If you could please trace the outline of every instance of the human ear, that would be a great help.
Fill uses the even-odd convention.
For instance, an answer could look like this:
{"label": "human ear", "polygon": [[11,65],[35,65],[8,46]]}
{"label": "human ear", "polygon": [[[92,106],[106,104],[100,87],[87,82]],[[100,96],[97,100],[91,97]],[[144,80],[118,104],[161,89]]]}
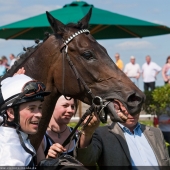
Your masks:
{"label": "human ear", "polygon": [[13,121],[15,116],[14,115],[14,110],[12,108],[8,108],[6,112],[7,112],[8,117],[8,121]]}

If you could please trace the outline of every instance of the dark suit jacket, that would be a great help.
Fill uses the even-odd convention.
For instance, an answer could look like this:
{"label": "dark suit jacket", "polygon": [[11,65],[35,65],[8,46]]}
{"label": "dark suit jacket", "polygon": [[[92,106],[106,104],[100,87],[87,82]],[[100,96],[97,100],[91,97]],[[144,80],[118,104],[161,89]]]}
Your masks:
{"label": "dark suit jacket", "polygon": [[[131,166],[130,157],[130,153],[122,130],[117,123],[113,123],[111,126],[99,127],[95,132],[93,136],[92,140],[90,144],[87,148],[81,148],[83,149],[77,148],[76,151],[76,155],[77,159],[85,165],[90,166],[94,166],[96,162],[97,162],[99,166],[127,166],[127,167]],[[158,162],[159,166],[168,166],[170,165],[170,161],[168,153],[162,133],[159,128],[144,126],[146,125],[141,125],[141,128],[146,138],[150,144],[154,152]]]}

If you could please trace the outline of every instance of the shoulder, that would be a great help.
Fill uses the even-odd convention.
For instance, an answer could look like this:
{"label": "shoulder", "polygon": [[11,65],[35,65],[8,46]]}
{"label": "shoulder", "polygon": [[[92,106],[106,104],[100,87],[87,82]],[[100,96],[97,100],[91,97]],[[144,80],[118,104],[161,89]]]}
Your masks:
{"label": "shoulder", "polygon": [[130,66],[132,64],[130,62],[125,65],[126,66]]}
{"label": "shoulder", "polygon": [[154,132],[152,133],[161,134],[162,133],[160,129],[161,128],[153,127],[141,124],[141,128],[145,131],[147,131],[148,130]]}
{"label": "shoulder", "polygon": [[106,131],[108,131],[109,126],[107,124],[106,126],[102,126],[97,128],[95,132],[96,133],[100,135],[103,135],[101,134],[106,133]]}

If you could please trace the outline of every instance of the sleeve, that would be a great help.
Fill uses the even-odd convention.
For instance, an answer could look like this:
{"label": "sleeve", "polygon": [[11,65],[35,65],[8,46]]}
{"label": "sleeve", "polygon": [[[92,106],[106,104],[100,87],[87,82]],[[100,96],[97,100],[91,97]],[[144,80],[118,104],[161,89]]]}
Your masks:
{"label": "sleeve", "polygon": [[162,68],[158,65],[155,63],[155,70],[158,72],[160,72]]}
{"label": "sleeve", "polygon": [[85,148],[76,148],[76,157],[83,165],[88,166],[96,166],[96,162],[97,162],[101,154],[102,150],[102,146],[101,139],[98,133],[96,131],[93,135],[92,140],[89,146]]}
{"label": "sleeve", "polygon": [[[164,155],[166,159],[162,161],[165,161],[165,164],[169,164],[167,165],[170,166],[170,159],[167,146],[166,145],[163,135],[162,131],[158,128],[159,130],[162,141],[163,148],[162,152],[166,155]],[[163,164],[163,166],[164,166],[164,165]]]}

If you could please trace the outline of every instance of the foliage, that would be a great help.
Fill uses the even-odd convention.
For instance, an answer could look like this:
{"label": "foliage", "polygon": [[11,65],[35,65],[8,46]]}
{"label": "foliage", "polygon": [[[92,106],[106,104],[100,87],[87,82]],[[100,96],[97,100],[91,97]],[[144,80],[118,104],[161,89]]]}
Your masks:
{"label": "foliage", "polygon": [[153,126],[153,120],[139,120],[140,123],[148,126]]}
{"label": "foliage", "polygon": [[[141,120],[143,121],[138,121],[141,123],[145,125],[152,126],[153,126],[153,121],[151,120]],[[77,124],[77,122],[71,122],[67,125],[74,128]],[[108,124],[110,124],[110,122],[105,124],[101,123],[100,122],[100,126],[104,126]]]}
{"label": "foliage", "polygon": [[153,105],[158,105],[157,102],[156,102],[153,100],[152,91],[145,91],[144,94],[145,92],[146,99],[143,106],[143,110],[148,114],[155,114],[155,110],[150,106]]}
{"label": "foliage", "polygon": [[146,113],[151,114],[155,114],[159,115],[165,113],[169,113],[170,111],[170,109],[166,109],[169,108],[170,108],[170,84],[166,84],[166,85],[160,87],[156,87],[154,91],[146,91],[145,93],[146,97],[146,101],[145,102],[144,107],[143,107],[146,112]]}

